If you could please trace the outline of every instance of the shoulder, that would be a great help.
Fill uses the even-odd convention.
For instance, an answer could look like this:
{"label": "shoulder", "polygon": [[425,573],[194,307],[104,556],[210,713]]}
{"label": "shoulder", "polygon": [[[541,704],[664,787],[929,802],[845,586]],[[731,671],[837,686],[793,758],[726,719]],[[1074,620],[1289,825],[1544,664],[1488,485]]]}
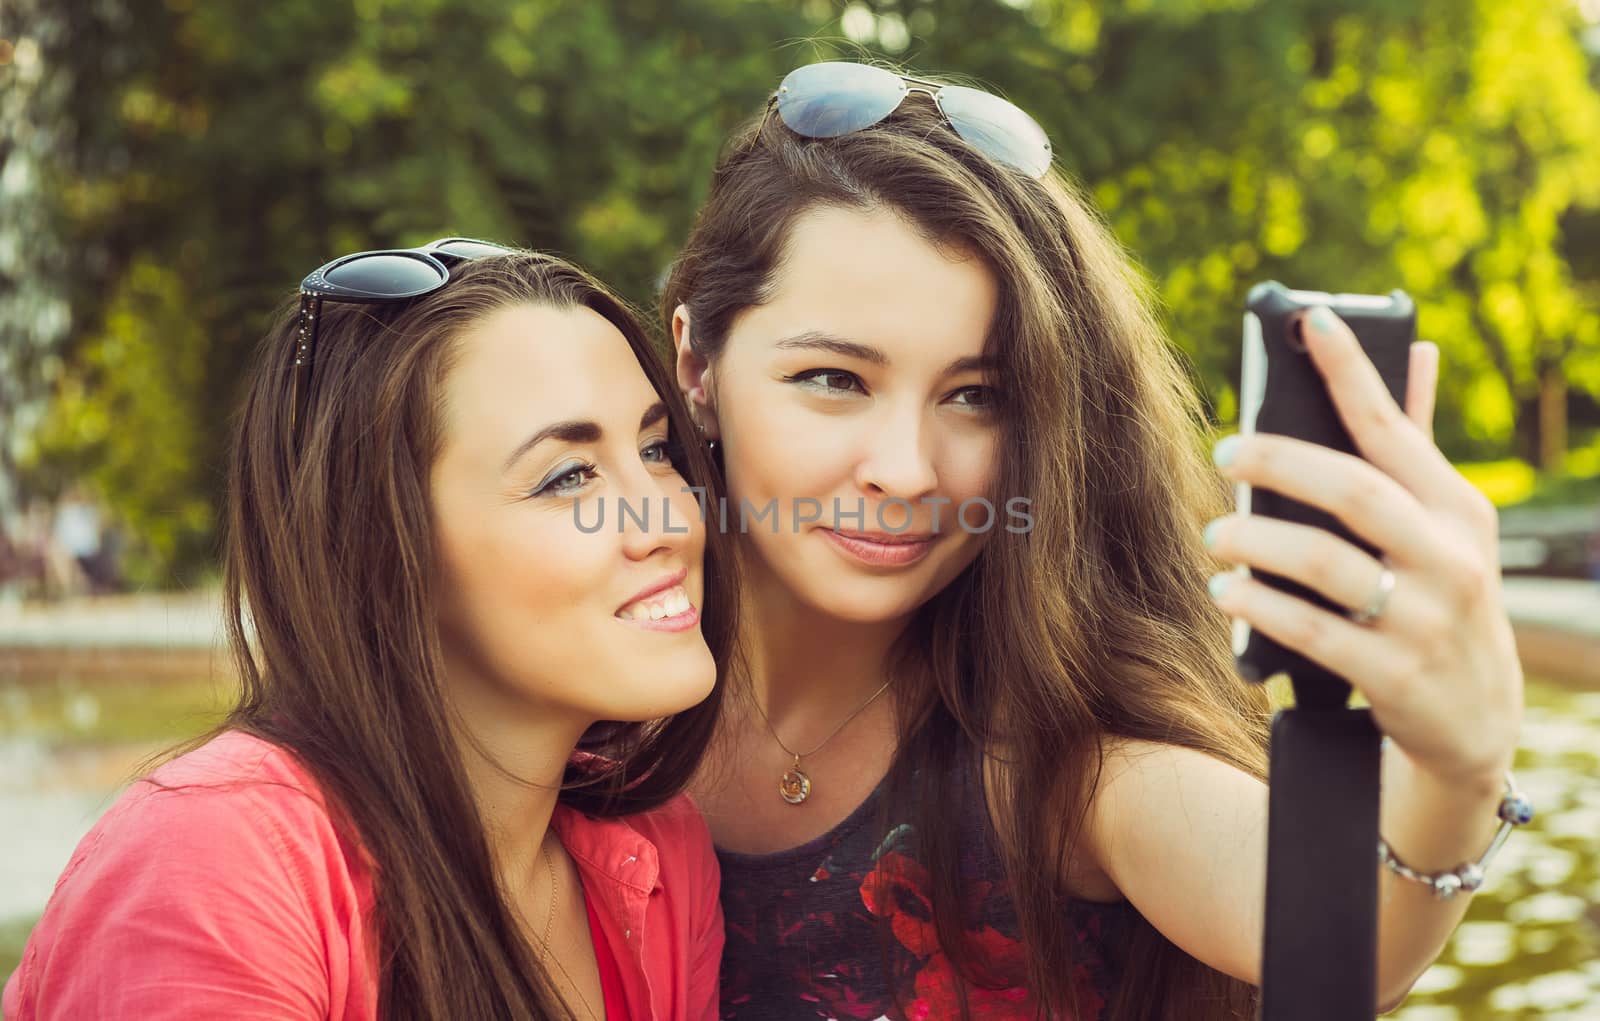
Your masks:
{"label": "shoulder", "polygon": [[1113,736],[1103,739],[1102,767],[1092,796],[1091,813],[1116,812],[1130,807],[1127,803],[1150,797],[1204,794],[1220,785],[1227,787],[1242,781],[1259,783],[1243,771],[1203,750],[1148,740]]}
{"label": "shoulder", "polygon": [[1248,773],[1200,749],[1137,739],[1108,737],[1104,746],[1103,766],[1090,801],[1085,830],[1085,848],[1099,867],[1126,892],[1126,875],[1130,870],[1154,867],[1177,846],[1193,846],[1222,832],[1247,832],[1255,829],[1265,804],[1265,784]]}
{"label": "shoulder", "polygon": [[254,736],[230,730],[194,750],[168,762],[132,784],[79,848],[83,857],[104,856],[130,844],[141,847],[140,859],[150,865],[176,866],[162,852],[190,862],[200,850],[212,854],[263,852],[287,859],[333,852],[338,841],[321,787],[287,750]]}
{"label": "shoulder", "polygon": [[680,794],[657,808],[626,817],[631,826],[658,846],[684,846],[692,851],[702,849],[711,854],[711,842],[708,829],[697,806],[688,794]]}
{"label": "shoulder", "polygon": [[[1172,841],[1183,841],[1201,829],[1219,826],[1255,800],[1251,795],[1265,790],[1258,780],[1203,751],[1178,745],[1114,735],[1102,735],[1098,756],[1088,760],[1094,786],[1085,792],[1065,781],[1047,785],[1050,799],[1065,817],[1084,819],[1071,856],[1064,860],[1061,881],[1065,892],[1076,899],[1105,902],[1127,897],[1126,874],[1172,852]],[[1014,812],[1030,807],[999,795],[990,804],[996,830],[1005,835]],[[994,761],[986,762],[985,785],[991,796],[1017,787],[1000,779]],[[1086,795],[1086,806],[1076,801]]]}
{"label": "shoulder", "polygon": [[187,897],[204,898],[218,887],[238,888],[242,874],[256,881],[285,883],[300,891],[323,883],[325,873],[346,871],[352,854],[330,815],[321,788],[289,752],[260,738],[230,730],[196,749],[166,763],[131,785],[78,846],[58,886],[102,880],[139,878],[161,885],[162,896],[172,902]]}
{"label": "shoulder", "polygon": [[304,779],[305,774],[288,751],[280,746],[250,733],[237,730],[225,730],[202,745],[164,763],[147,777],[169,783],[246,782],[260,778],[263,774],[279,776],[292,775]]}
{"label": "shoulder", "polygon": [[285,937],[313,939],[317,932],[358,927],[372,896],[371,875],[357,844],[333,822],[319,787],[287,751],[249,735],[229,731],[134,782],[76,848],[39,923],[42,930],[70,929],[78,919],[157,917],[172,926],[196,925],[238,937],[265,936],[270,929]]}
{"label": "shoulder", "polygon": [[1089,818],[1113,825],[1154,808],[1175,808],[1214,796],[1223,797],[1242,783],[1258,784],[1253,777],[1203,750],[1136,738],[1108,737],[1103,740],[1102,767],[1091,795]]}
{"label": "shoulder", "polygon": [[584,874],[585,881],[611,888],[623,901],[646,896],[652,908],[676,919],[671,928],[705,929],[712,917],[720,924],[720,868],[706,827],[693,803],[683,794],[652,810],[611,818],[592,818],[566,806],[559,806],[551,821],[564,846]]}
{"label": "shoulder", "polygon": [[[371,897],[370,879],[341,839],[316,786],[288,752],[243,733],[229,732],[165,764],[131,786],[78,845],[28,943],[18,981],[44,1001],[95,1004],[100,1016],[170,1016],[156,1011],[199,992],[183,992],[197,970],[216,975],[215,995],[248,997],[269,986],[288,1003],[315,1004],[328,994],[328,955],[341,945],[358,946]],[[78,968],[80,961],[95,961],[95,969]],[[108,1013],[112,1002],[129,1008]]]}
{"label": "shoulder", "polygon": [[[654,916],[646,956],[673,974],[681,964],[698,973],[710,968],[711,979],[700,976],[695,983],[715,985],[715,971],[723,943],[719,867],[708,832],[693,803],[682,795],[654,809],[612,818],[587,817],[569,806],[559,805],[551,821],[565,849],[577,865],[587,887],[601,892],[598,901],[609,913],[601,922],[611,930],[613,947],[628,944],[627,917]],[[623,928],[620,944],[614,937],[618,928]]]}
{"label": "shoulder", "polygon": [[681,933],[688,967],[685,982],[686,1009],[681,1016],[715,1018],[718,1000],[719,973],[725,937],[720,895],[720,867],[708,829],[696,804],[686,795],[680,795],[656,809],[629,818],[629,824],[655,847],[658,864],[658,891],[666,894],[664,898],[674,931]]}
{"label": "shoulder", "polygon": [[680,795],[653,809],[609,819],[591,818],[571,809],[559,810],[553,821],[569,852],[588,858],[597,865],[614,858],[619,861],[648,856],[656,861],[660,883],[668,887],[687,883],[692,887],[704,886],[708,882],[715,888],[718,867],[709,832],[697,808],[687,795]]}
{"label": "shoulder", "polygon": [[689,912],[701,917],[719,904],[720,868],[709,831],[698,808],[688,795],[680,795],[658,808],[629,818],[630,825],[654,845],[659,865],[659,874],[664,886],[676,885],[686,898]]}

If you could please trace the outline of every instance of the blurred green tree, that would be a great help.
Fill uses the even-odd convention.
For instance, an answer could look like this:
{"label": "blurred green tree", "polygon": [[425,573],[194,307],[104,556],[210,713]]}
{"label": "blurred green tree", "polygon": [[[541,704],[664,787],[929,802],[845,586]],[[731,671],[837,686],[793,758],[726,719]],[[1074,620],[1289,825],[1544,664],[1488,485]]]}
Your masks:
{"label": "blurred green tree", "polygon": [[446,231],[509,240],[572,255],[645,304],[689,223],[723,134],[757,106],[787,68],[831,56],[878,56],[989,83],[1033,112],[1152,278],[1219,420],[1232,418],[1241,296],[1259,278],[1335,290],[1409,289],[1421,305],[1423,331],[1445,349],[1439,439],[1456,456],[1522,455],[1554,468],[1565,445],[1569,406],[1600,417],[1600,266],[1581,241],[1600,232],[1600,99],[1572,0],[1424,0],[1400,5],[1374,0],[770,0],[356,0],[350,5],[177,0],[134,8],[123,0],[56,0],[41,59],[60,84],[71,143],[59,149],[49,192],[75,263],[65,368],[31,454],[35,471],[68,464],[87,470],[148,546],[147,577],[188,576],[205,567],[226,422],[242,369],[270,312],[308,269],[340,251],[421,242]]}
{"label": "blurred green tree", "polygon": [[168,1],[133,9],[114,0],[61,0],[42,60],[63,86],[72,143],[59,150],[48,190],[76,253],[70,301],[75,314],[46,420],[32,435],[26,468],[44,491],[66,476],[86,475],[135,533],[132,579],[147,584],[186,580],[207,569],[228,422],[240,377],[267,320],[307,271],[338,252],[423,242],[446,232],[502,239],[573,255],[641,302],[648,299],[687,225],[722,137],[790,61],[780,41],[806,35],[815,22],[787,5],[708,1],[678,11],[650,2],[596,4],[581,0],[361,0],[351,5]]}
{"label": "blurred green tree", "polygon": [[1262,278],[1315,289],[1382,292],[1403,287],[1418,300],[1423,335],[1440,343],[1445,361],[1437,425],[1441,443],[1457,457],[1519,456],[1557,470],[1565,447],[1569,387],[1582,397],[1593,429],[1600,417],[1600,266],[1575,237],[1586,224],[1593,241],[1600,202],[1600,105],[1577,6],[1568,0],[1423,0],[1402,4],[1371,0],[1010,0],[988,4],[886,1],[851,4],[844,17],[870,36],[869,23],[921,68],[957,70],[1001,85],[1046,126],[1062,163],[1082,179],[1123,240],[1145,264],[1164,300],[1176,340],[1191,352],[1220,420],[1233,419],[1241,296]]}

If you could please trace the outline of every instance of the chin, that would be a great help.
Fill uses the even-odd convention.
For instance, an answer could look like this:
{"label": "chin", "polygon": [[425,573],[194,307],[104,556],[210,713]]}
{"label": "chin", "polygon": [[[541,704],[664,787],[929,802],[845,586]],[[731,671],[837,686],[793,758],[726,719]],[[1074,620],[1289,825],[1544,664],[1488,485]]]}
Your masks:
{"label": "chin", "polygon": [[858,577],[835,578],[831,583],[814,575],[806,578],[796,590],[802,600],[830,618],[854,624],[878,624],[905,619],[937,592],[925,584],[918,584],[909,578],[889,578],[865,579]]}
{"label": "chin", "polygon": [[706,699],[714,689],[717,673],[715,664],[708,649],[702,645],[696,652],[665,657],[656,657],[618,673],[624,680],[610,690],[614,697],[600,710],[603,718],[639,722],[666,717],[690,709]]}

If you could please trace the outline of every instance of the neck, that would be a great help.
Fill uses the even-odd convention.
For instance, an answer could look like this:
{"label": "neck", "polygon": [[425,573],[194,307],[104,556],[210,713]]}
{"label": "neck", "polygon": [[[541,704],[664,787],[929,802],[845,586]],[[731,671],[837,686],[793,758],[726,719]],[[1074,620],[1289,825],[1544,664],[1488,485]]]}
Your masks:
{"label": "neck", "polygon": [[457,717],[457,736],[468,784],[484,826],[492,859],[506,894],[515,899],[541,880],[540,857],[556,804],[565,766],[579,738],[592,721],[580,720],[513,696],[491,685],[457,682],[458,672],[452,671],[451,694]]}
{"label": "neck", "polygon": [[888,658],[893,645],[907,626],[907,619],[879,622],[860,622],[837,619],[797,599],[791,590],[749,558],[740,617],[740,642],[747,668],[750,693],[775,726],[787,733],[809,734],[812,730],[825,731],[879,690],[888,678]]}

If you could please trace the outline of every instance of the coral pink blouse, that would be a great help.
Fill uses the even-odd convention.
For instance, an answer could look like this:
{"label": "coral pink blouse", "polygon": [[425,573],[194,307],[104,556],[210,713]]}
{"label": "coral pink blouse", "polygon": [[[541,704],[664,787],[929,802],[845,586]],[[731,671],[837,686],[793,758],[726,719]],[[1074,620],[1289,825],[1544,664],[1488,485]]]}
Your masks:
{"label": "coral pink blouse", "polygon": [[[213,1017],[250,1021],[301,1019],[376,1021],[378,985],[372,875],[362,850],[341,837],[312,778],[286,750],[242,732],[228,732],[131,786],[78,845],[0,1000],[6,1021],[96,1018],[102,1021],[156,1021]],[[551,822],[580,873],[593,913],[597,950],[608,950],[617,963],[618,1015],[638,1021],[705,1021],[716,1017],[723,924],[718,898],[718,867],[705,826],[689,799],[681,797],[654,811],[620,819],[596,820],[559,805]]]}

